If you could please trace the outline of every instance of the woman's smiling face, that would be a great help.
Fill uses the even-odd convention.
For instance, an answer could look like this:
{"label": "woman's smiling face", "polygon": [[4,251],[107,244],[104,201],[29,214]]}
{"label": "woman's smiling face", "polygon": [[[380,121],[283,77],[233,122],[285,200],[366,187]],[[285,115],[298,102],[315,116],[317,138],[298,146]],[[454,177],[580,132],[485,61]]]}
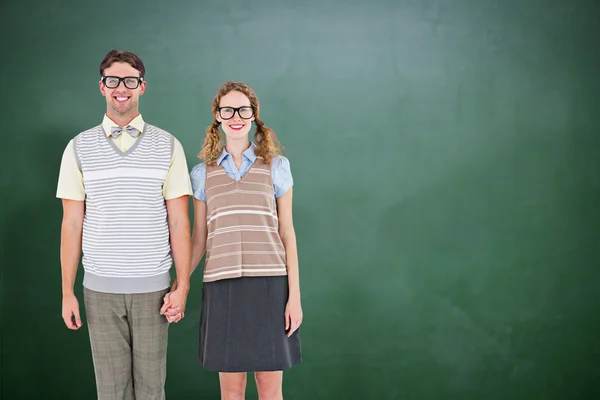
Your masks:
{"label": "woman's smiling face", "polygon": [[220,99],[219,107],[215,116],[217,120],[221,123],[222,128],[227,138],[236,139],[246,138],[252,126],[252,121],[254,121],[254,110],[248,97],[242,93],[234,90],[229,92]]}

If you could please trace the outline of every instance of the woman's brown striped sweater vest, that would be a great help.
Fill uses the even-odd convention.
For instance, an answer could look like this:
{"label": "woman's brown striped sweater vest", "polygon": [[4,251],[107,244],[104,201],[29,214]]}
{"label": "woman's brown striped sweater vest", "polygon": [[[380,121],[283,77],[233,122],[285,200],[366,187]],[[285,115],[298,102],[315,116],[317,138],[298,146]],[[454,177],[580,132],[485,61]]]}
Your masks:
{"label": "woman's brown striped sweater vest", "polygon": [[279,276],[287,274],[285,249],[279,235],[276,198],[275,199],[270,167],[259,157],[239,182],[229,177],[222,167],[217,165],[206,165],[206,182],[207,224],[208,230],[204,277],[204,282],[247,276]]}

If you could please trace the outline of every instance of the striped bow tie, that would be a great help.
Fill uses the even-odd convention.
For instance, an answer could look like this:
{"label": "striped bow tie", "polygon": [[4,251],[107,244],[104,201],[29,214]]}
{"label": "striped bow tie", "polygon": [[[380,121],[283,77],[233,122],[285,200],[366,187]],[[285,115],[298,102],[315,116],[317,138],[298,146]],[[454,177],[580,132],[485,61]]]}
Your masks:
{"label": "striped bow tie", "polygon": [[137,129],[133,127],[128,125],[127,127],[123,128],[116,126],[118,127],[111,127],[111,133],[113,137],[114,138],[118,138],[124,130],[128,132],[132,137],[136,138],[141,133]]}

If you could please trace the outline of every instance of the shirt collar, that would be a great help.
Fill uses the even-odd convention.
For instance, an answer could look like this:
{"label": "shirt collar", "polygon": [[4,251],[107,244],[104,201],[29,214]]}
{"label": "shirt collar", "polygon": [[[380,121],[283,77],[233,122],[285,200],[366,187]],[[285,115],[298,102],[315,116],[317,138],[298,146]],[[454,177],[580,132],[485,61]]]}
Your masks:
{"label": "shirt collar", "polygon": [[[111,135],[111,127],[115,127],[119,125],[113,121],[105,114],[104,115],[102,125],[106,135],[109,136]],[[142,132],[144,128],[145,123],[143,119],[141,114],[138,114],[128,125],[133,127]]]}
{"label": "shirt collar", "polygon": [[[243,152],[243,156],[251,162],[255,161],[257,157],[255,153],[255,144],[251,141],[250,146],[250,147]],[[216,161],[217,165],[221,165],[221,164],[230,154],[226,151],[225,147],[224,147],[221,154],[220,155],[217,159]]]}

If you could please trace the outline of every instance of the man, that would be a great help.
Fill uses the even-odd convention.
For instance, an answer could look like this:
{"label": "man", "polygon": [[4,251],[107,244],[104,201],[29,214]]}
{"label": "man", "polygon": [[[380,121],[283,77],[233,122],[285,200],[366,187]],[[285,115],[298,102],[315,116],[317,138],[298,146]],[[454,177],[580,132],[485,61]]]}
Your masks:
{"label": "man", "polygon": [[183,315],[189,287],[190,265],[190,226],[188,214],[188,201],[192,191],[185,156],[180,142],[167,132],[144,121],[138,110],[138,103],[146,88],[144,63],[131,52],[111,50],[100,63],[100,91],[106,99],[107,109],[101,124],[78,134],[66,147],[61,163],[57,193],[63,204],[63,216],[61,233],[62,299],[62,318],[69,329],[78,330],[82,325],[74,286],[80,255],[84,269],[83,288],[85,306],[99,400],[133,399],[156,400],[165,398],[167,338],[169,322],[160,310],[171,283],[169,271],[174,261],[176,270],[176,289],[169,293],[169,302]]}

